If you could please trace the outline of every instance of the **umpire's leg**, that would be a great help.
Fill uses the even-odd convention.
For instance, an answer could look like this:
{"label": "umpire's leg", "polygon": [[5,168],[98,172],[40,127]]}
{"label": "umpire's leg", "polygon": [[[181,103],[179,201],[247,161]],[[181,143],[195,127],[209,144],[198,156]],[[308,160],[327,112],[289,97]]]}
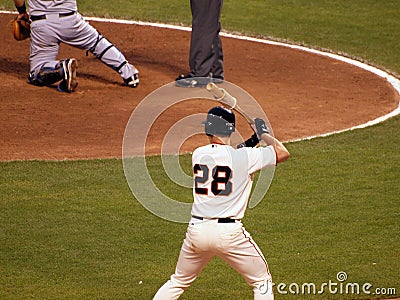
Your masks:
{"label": "umpire's leg", "polygon": [[192,74],[200,77],[209,76],[215,63],[216,57],[222,60],[222,47],[220,42],[218,43],[220,27],[220,15],[221,15],[223,0],[190,0],[192,15],[192,27],[189,63]]}

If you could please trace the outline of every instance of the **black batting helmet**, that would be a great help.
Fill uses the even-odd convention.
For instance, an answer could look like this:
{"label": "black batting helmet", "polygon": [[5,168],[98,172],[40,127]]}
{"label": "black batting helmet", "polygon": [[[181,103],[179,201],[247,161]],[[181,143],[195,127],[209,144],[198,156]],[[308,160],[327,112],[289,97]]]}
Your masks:
{"label": "black batting helmet", "polygon": [[204,122],[205,126],[205,134],[209,135],[230,136],[235,130],[235,117],[234,113],[230,110],[222,106],[218,106],[213,108],[209,110],[207,116],[207,120]]}

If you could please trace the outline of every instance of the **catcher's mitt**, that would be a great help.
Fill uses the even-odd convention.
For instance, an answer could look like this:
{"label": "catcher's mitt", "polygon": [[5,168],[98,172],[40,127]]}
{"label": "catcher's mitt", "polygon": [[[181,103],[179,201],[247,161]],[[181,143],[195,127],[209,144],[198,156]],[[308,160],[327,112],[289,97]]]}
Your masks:
{"label": "catcher's mitt", "polygon": [[30,23],[29,18],[27,14],[22,14],[24,15],[18,15],[15,19],[10,21],[11,27],[12,25],[12,30],[13,36],[15,40],[20,41],[27,39],[30,35]]}

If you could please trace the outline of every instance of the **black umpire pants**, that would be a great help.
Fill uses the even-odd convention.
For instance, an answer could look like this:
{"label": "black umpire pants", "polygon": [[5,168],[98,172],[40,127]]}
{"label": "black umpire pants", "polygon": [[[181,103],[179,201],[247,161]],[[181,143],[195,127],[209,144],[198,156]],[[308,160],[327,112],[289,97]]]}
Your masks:
{"label": "black umpire pants", "polygon": [[223,79],[224,78],[223,67],[223,53],[221,40],[219,34],[221,27],[220,22],[223,0],[190,0],[192,16],[192,27],[189,63],[191,72],[194,76],[203,77],[211,76]]}

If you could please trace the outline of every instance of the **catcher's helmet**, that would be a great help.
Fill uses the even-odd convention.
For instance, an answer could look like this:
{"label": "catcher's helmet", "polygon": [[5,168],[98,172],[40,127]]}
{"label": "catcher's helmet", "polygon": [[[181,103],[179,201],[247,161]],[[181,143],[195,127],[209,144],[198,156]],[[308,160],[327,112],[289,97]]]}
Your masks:
{"label": "catcher's helmet", "polygon": [[234,113],[230,110],[222,106],[218,106],[213,108],[209,110],[207,116],[207,120],[204,122],[205,126],[205,132],[208,136],[213,135],[226,136],[230,136],[235,130],[235,117]]}

